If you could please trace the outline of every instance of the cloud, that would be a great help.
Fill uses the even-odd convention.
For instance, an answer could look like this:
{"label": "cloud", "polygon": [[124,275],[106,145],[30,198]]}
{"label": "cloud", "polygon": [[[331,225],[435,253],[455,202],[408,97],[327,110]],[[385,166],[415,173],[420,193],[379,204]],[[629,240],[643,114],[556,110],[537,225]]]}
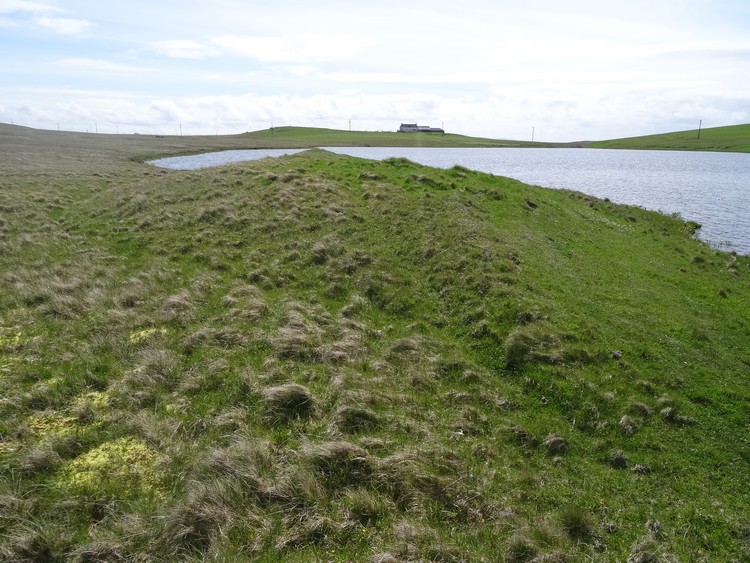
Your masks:
{"label": "cloud", "polygon": [[36,14],[61,13],[66,11],[55,6],[40,2],[27,1],[21,0],[0,0],[0,13],[30,12]]}
{"label": "cloud", "polygon": [[182,119],[186,112],[178,106],[178,104],[172,100],[155,100],[148,105],[148,111],[152,118],[152,122],[165,123],[173,123],[178,122]]}
{"label": "cloud", "polygon": [[352,58],[361,50],[373,42],[365,37],[353,35],[337,34],[339,35],[303,35],[292,37],[280,37],[237,35],[223,35],[213,39],[217,45],[246,57],[252,58],[264,62],[279,62],[292,61],[296,63],[303,63],[319,61],[332,61],[343,60]]}
{"label": "cloud", "polygon": [[189,40],[169,40],[156,42],[147,45],[144,49],[170,58],[193,59],[197,60],[209,58],[218,55],[216,51],[200,43]]}
{"label": "cloud", "polygon": [[147,73],[154,72],[154,69],[125,65],[104,60],[73,57],[68,57],[59,61],[59,64],[69,69],[82,72],[103,73]]}
{"label": "cloud", "polygon": [[0,18],[0,27],[19,27],[22,23],[24,15],[31,14],[33,23],[41,27],[49,29],[64,35],[79,35],[90,29],[93,25],[90,21],[76,18],[59,17],[60,14],[67,13],[67,10],[46,3],[20,0],[0,0],[0,14],[16,15],[16,18],[8,17]]}
{"label": "cloud", "polygon": [[32,127],[53,128],[58,121],[63,128],[91,129],[96,121],[100,131],[134,131],[159,134],[173,134],[181,123],[185,134],[235,133],[283,125],[313,126],[346,129],[351,118],[354,130],[394,131],[401,122],[415,122],[425,125],[444,126],[449,132],[503,139],[529,139],[534,126],[536,141],[592,140],[689,129],[703,119],[704,127],[746,122],[750,107],[745,97],[709,96],[694,97],[683,91],[624,91],[616,95],[562,93],[556,97],[549,92],[534,93],[524,90],[484,96],[429,94],[368,94],[340,93],[328,95],[227,95],[178,98],[110,95],[106,92],[67,91],[64,97],[57,91],[25,91],[17,103],[5,103],[0,120],[20,120]]}
{"label": "cloud", "polygon": [[40,17],[35,20],[38,25],[52,30],[58,33],[66,35],[79,35],[90,29],[93,25],[90,21],[71,18],[64,18],[48,17],[44,17]]}
{"label": "cloud", "polygon": [[94,99],[108,99],[107,104],[111,101],[115,101],[127,99],[138,99],[144,96],[141,94],[132,93],[119,90],[98,90],[86,89],[64,88],[19,88],[14,92],[30,97],[41,95],[50,95],[56,98],[64,97]]}
{"label": "cloud", "polygon": [[495,84],[503,81],[504,77],[488,72],[440,74],[401,73],[391,72],[329,72],[320,74],[320,78],[336,82],[390,84],[459,84],[463,85],[470,84]]}

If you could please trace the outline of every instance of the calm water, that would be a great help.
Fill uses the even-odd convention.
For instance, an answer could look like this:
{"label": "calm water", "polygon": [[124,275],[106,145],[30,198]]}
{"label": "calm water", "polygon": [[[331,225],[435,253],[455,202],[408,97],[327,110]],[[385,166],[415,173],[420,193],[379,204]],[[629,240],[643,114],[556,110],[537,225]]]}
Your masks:
{"label": "calm water", "polygon": [[[515,178],[526,183],[548,187],[572,189],[620,203],[636,205],[670,214],[677,213],[685,219],[697,221],[703,226],[698,236],[714,246],[750,255],[750,154],[670,151],[642,151],[587,149],[537,149],[523,148],[467,149],[342,147],[325,149],[333,152],[377,160],[393,157],[402,157],[434,167],[447,168],[457,165],[484,172]],[[230,151],[152,161],[156,165],[180,169],[192,169],[297,152],[293,150],[264,150]]]}
{"label": "calm water", "polygon": [[150,161],[150,164],[165,168],[180,170],[192,170],[209,167],[218,166],[235,162],[254,160],[269,157],[276,157],[299,152],[305,149],[256,149],[252,150],[230,150],[186,156],[176,157],[171,157]]}

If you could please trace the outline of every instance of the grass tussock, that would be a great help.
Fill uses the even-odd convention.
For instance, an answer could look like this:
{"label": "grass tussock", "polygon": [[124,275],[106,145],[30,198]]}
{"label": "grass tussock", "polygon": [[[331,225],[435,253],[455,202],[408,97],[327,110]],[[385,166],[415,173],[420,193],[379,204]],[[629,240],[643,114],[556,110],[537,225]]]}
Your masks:
{"label": "grass tussock", "polygon": [[750,260],[704,247],[680,220],[570,192],[546,190],[460,168],[433,170],[403,159],[370,162],[313,151],[289,157],[197,171],[160,171],[139,162],[140,154],[183,150],[193,140],[107,139],[107,152],[77,137],[51,151],[52,138],[6,138],[0,125],[0,144],[11,154],[23,147],[37,156],[4,159],[0,203],[0,559],[9,561],[306,560],[408,561],[741,560],[747,553],[744,443],[746,387]]}
{"label": "grass tussock", "polygon": [[290,383],[279,386],[266,388],[262,393],[265,406],[265,415],[271,422],[294,420],[292,419],[308,418],[315,415],[317,408],[317,401],[308,389],[304,386],[294,383]]}

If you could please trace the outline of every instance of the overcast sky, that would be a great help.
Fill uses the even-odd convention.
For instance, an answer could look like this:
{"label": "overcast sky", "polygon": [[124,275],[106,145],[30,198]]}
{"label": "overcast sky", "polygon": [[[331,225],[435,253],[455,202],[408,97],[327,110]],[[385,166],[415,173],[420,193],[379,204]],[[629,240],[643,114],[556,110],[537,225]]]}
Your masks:
{"label": "overcast sky", "polygon": [[468,0],[276,1],[194,0],[166,1],[0,0],[0,121],[39,128],[114,133],[205,134],[229,134],[284,125],[328,127],[357,130],[395,130],[402,121],[441,127],[449,132],[506,139],[531,139],[551,141],[592,140],[698,128],[750,122],[750,0],[533,0]]}

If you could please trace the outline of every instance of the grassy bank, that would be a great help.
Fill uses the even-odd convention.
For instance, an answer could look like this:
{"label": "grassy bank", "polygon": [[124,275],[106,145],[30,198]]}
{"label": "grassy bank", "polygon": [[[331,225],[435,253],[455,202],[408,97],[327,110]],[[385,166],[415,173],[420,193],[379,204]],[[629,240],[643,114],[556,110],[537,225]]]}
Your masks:
{"label": "grassy bank", "polygon": [[736,152],[750,152],[750,124],[709,128],[701,129],[699,138],[698,129],[694,130],[595,142],[589,143],[592,148],[654,150],[690,150]]}
{"label": "grassy bank", "polygon": [[134,160],[147,153],[185,150],[185,140],[75,136],[60,144],[56,132],[36,132],[29,143],[6,132],[0,164],[0,559],[8,561],[313,561],[532,561],[730,561],[750,558],[750,501],[747,490],[750,336],[750,258],[714,251],[690,236],[695,224],[562,190],[548,190],[462,169],[436,170],[401,159],[373,162],[316,151],[192,172],[160,170]]}

